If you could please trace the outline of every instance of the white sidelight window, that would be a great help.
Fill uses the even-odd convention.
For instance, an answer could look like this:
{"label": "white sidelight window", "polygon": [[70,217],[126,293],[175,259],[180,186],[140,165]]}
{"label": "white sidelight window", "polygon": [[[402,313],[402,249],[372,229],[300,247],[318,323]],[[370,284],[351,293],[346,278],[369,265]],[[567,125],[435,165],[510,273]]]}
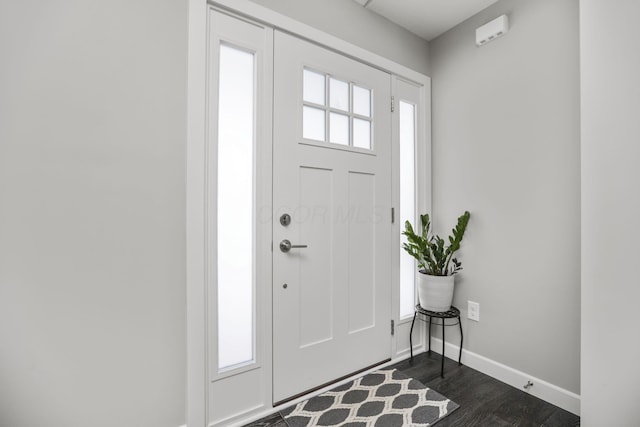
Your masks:
{"label": "white sidelight window", "polygon": [[[400,163],[399,168],[400,178],[400,208],[399,217],[401,230],[404,230],[405,221],[410,221],[415,227],[416,211],[416,176],[415,172],[416,156],[416,105],[400,100],[399,105],[399,157]],[[400,253],[400,318],[413,315],[415,303],[415,274],[416,264],[414,259],[401,248]],[[406,237],[400,234],[400,247],[406,241]]]}
{"label": "white sidelight window", "polygon": [[223,371],[255,360],[255,330],[254,225],[254,190],[255,104],[255,53],[221,43],[219,53],[218,129],[217,142],[217,263],[217,280],[218,370]]}

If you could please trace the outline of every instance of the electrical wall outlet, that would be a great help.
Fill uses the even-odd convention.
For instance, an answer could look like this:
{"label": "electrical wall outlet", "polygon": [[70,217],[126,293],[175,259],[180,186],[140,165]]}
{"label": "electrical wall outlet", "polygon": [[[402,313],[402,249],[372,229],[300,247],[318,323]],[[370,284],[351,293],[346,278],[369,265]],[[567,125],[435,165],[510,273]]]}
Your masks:
{"label": "electrical wall outlet", "polygon": [[480,307],[479,303],[471,301],[468,301],[468,310],[467,315],[468,319],[473,320],[479,322],[480,318]]}

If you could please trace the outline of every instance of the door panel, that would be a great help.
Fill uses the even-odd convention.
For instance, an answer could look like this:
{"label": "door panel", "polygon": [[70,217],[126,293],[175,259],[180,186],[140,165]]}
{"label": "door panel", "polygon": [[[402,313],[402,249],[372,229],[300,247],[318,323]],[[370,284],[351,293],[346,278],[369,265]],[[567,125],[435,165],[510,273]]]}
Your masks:
{"label": "door panel", "polygon": [[[391,154],[390,75],[338,54],[277,31],[275,38],[274,87],[273,267],[274,341],[274,402],[282,400],[389,358],[391,349],[389,325],[391,308]],[[283,252],[278,245],[286,239],[293,245],[307,245]],[[291,215],[291,223],[281,225],[280,216],[285,213]]]}
{"label": "door panel", "polygon": [[347,266],[349,274],[347,285],[348,291],[349,334],[375,326],[375,282],[374,271],[371,267],[375,262],[375,225],[372,217],[375,213],[375,175],[352,172],[348,173],[348,190],[349,202],[348,206],[349,220],[349,228],[347,245],[349,249]]}
{"label": "door panel", "polygon": [[330,209],[332,201],[332,185],[333,171],[328,169],[300,167],[299,172],[300,200],[300,209],[293,213],[295,219],[300,222],[300,241],[305,243],[310,247],[303,251],[293,252],[287,255],[290,259],[299,258],[299,282],[306,285],[299,287],[299,298],[300,346],[304,347],[332,339],[333,301],[332,297],[333,281],[331,269],[327,267],[323,254],[332,252],[334,242],[324,226],[326,220],[312,211],[306,211],[305,207],[313,207],[325,211]]}

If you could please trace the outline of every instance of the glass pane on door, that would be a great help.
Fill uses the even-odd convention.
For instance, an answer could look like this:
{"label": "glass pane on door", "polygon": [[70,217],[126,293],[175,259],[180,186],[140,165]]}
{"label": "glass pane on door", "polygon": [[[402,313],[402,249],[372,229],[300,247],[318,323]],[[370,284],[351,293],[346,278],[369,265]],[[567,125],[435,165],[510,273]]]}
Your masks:
{"label": "glass pane on door", "polygon": [[356,114],[368,117],[371,117],[371,91],[356,85],[353,85],[353,112]]}
{"label": "glass pane on door", "polygon": [[349,145],[349,116],[344,115],[335,113],[330,113],[330,142],[343,145]]}
{"label": "glass pane on door", "polygon": [[314,103],[320,105],[325,105],[325,76],[307,69],[304,69],[303,76],[303,98],[305,102]]}
{"label": "glass pane on door", "polygon": [[304,106],[303,109],[303,138],[319,141],[325,141],[325,111],[320,109]]}
{"label": "glass pane on door", "polygon": [[344,111],[349,111],[349,84],[345,82],[332,78],[330,78],[330,104],[331,108],[338,109]]}
{"label": "glass pane on door", "polygon": [[371,149],[371,122],[365,120],[354,118],[353,121],[354,131],[354,135],[353,146],[358,148]]}

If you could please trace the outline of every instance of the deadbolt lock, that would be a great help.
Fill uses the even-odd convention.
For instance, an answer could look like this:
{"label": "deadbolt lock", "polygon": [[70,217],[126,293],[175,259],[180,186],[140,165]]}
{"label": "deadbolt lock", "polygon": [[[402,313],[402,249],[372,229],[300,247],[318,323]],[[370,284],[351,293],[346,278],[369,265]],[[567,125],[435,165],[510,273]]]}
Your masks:
{"label": "deadbolt lock", "polygon": [[285,213],[280,216],[280,219],[279,219],[282,226],[288,226],[291,222],[291,217],[289,214]]}

